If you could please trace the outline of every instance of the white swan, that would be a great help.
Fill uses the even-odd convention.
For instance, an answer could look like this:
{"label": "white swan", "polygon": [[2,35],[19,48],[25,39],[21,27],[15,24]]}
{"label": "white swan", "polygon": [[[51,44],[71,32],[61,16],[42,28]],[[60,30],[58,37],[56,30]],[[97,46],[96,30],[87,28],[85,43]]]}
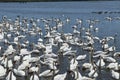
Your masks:
{"label": "white swan", "polygon": [[17,51],[12,47],[14,46],[11,45],[9,46],[8,47],[4,54],[2,55],[6,55],[13,54],[13,52]]}
{"label": "white swan", "polygon": [[114,55],[114,57],[120,57],[120,52],[115,52]]}
{"label": "white swan", "polygon": [[8,76],[7,74],[6,80],[16,80],[16,76],[14,75],[12,71],[9,71]]}
{"label": "white swan", "polygon": [[31,53],[25,48],[20,50],[20,55],[26,55]]}
{"label": "white swan", "polygon": [[58,70],[46,70],[39,74],[40,77],[44,77],[53,76],[53,74],[56,74],[60,71]]}
{"label": "white swan", "polygon": [[60,52],[64,55],[62,56],[74,56],[76,54],[77,50],[69,50],[65,52],[63,51]]}
{"label": "white swan", "polygon": [[6,74],[6,69],[2,66],[0,64],[0,78],[4,77]]}
{"label": "white swan", "polygon": [[85,59],[87,55],[78,55],[76,59],[77,60],[81,60]]}
{"label": "white swan", "polygon": [[18,70],[25,70],[27,68],[25,67],[30,67],[31,65],[29,62],[29,60],[26,60],[22,62],[23,63],[18,66]]}
{"label": "white swan", "polygon": [[39,80],[39,76],[35,74],[33,74],[30,78],[30,80]]}
{"label": "white swan", "polygon": [[75,75],[75,80],[96,80],[93,78],[94,79],[84,76],[82,76],[80,72],[76,71],[73,71]]}
{"label": "white swan", "polygon": [[47,58],[45,59],[50,58],[55,58],[59,56],[51,52],[49,53],[47,53],[40,56],[40,58]]}
{"label": "white swan", "polygon": [[65,80],[65,78],[67,74],[68,73],[63,73],[65,74],[57,74],[54,78],[54,80]]}
{"label": "white swan", "polygon": [[105,61],[115,63],[116,61],[114,58],[110,57],[103,57],[103,58]]}
{"label": "white swan", "polygon": [[90,69],[92,66],[92,64],[90,63],[83,63],[82,68],[85,69]]}
{"label": "white swan", "polygon": [[78,64],[78,62],[74,57],[70,62],[70,70],[73,71],[77,68]]}
{"label": "white swan", "polygon": [[13,73],[14,71],[15,75],[20,76],[25,76],[25,72],[23,70],[13,69]]}
{"label": "white swan", "polygon": [[117,72],[113,70],[111,70],[112,77],[115,79],[119,80],[120,78],[120,73]]}
{"label": "white swan", "polygon": [[3,32],[1,33],[0,31],[0,40],[4,39],[4,33]]}
{"label": "white swan", "polygon": [[96,68],[95,69],[91,68],[90,72],[88,74],[89,77],[93,77],[94,78],[98,77],[98,74]]}
{"label": "white swan", "polygon": [[102,57],[99,57],[101,58],[97,61],[96,65],[100,67],[105,67],[105,63]]}
{"label": "white swan", "polygon": [[107,66],[105,67],[109,69],[119,70],[120,65],[116,62],[117,63],[111,63]]}
{"label": "white swan", "polygon": [[29,69],[29,72],[39,72],[39,66],[37,65],[32,67]]}
{"label": "white swan", "polygon": [[13,67],[13,64],[11,58],[9,61],[7,57],[4,57],[6,58],[2,60],[1,63],[4,67],[11,68]]}
{"label": "white swan", "polygon": [[66,52],[64,51],[68,51],[72,49],[72,47],[69,47],[69,44],[65,43],[64,42],[60,48],[60,50]]}
{"label": "white swan", "polygon": [[46,47],[45,53],[51,53],[53,49],[51,44],[45,44],[45,49]]}
{"label": "white swan", "polygon": [[112,52],[116,50],[115,46],[112,46],[107,49],[109,50],[107,51]]}

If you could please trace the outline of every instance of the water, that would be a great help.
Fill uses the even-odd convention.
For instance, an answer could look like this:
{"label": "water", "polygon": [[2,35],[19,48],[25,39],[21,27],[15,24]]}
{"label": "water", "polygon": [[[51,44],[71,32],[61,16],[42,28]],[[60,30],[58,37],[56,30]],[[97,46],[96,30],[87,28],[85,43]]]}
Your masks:
{"label": "water", "polygon": [[[71,20],[72,21],[68,24],[65,24],[63,28],[64,32],[72,32],[72,26],[74,25],[77,18],[83,19],[83,26],[88,27],[86,20],[90,19],[93,20],[97,19],[101,21],[94,26],[99,28],[99,32],[95,34],[101,38],[105,37],[106,36],[115,36],[113,35],[117,34],[117,50],[118,52],[120,48],[119,44],[120,44],[120,25],[120,20],[116,20],[116,17],[120,17],[120,2],[118,1],[90,1],[84,2],[84,1],[82,2],[44,2],[22,3],[0,3],[0,17],[1,19],[3,15],[7,15],[9,18],[14,19],[15,19],[17,15],[20,15],[22,17],[33,18],[31,17],[38,18],[60,18],[61,20],[65,20],[66,18],[70,18]],[[108,80],[109,77],[109,80],[113,80],[109,75],[109,73],[103,72],[102,80]],[[114,19],[111,22],[106,20],[105,21],[105,17],[109,17],[108,16],[112,17]],[[100,12],[98,11],[107,12],[105,11],[109,12],[105,14],[105,13],[100,14],[92,13],[95,12]],[[35,40],[31,40],[31,36],[30,38],[28,37],[29,40],[35,42]],[[42,22],[40,25],[43,25]],[[43,28],[42,26],[40,27]],[[64,63],[63,64],[66,66]],[[67,68],[63,69],[64,70]],[[110,13],[111,12],[113,13]]]}

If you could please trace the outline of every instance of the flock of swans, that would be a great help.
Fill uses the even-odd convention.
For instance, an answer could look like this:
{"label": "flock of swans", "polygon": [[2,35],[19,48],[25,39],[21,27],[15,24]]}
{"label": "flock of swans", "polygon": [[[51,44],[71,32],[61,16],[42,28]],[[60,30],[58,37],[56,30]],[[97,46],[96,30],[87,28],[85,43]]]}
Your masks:
{"label": "flock of swans", "polygon": [[[76,22],[74,26],[72,26],[73,31],[65,33],[63,28],[65,24],[69,24],[71,20],[70,18],[66,18],[65,20],[61,20],[60,18],[52,18],[48,19],[44,18],[36,18],[38,19],[33,18],[27,19],[29,18],[22,18],[18,15],[15,20],[13,19],[8,18],[7,16],[3,16],[1,21],[0,22],[0,80],[17,80],[21,79],[26,80],[96,80],[101,79],[103,72],[109,72],[112,79],[116,79],[119,80],[120,78],[120,66],[119,62],[120,52],[116,51],[116,48],[115,43],[117,34],[114,36],[110,36],[102,38],[99,38],[101,37],[95,35],[98,31],[99,33],[99,28],[95,28],[97,27],[93,26],[99,22],[99,20],[86,20],[90,27],[84,27],[83,24],[82,19],[76,19]],[[66,64],[65,70],[64,68],[59,66],[63,66],[65,65]],[[106,19],[111,20],[108,16]],[[40,24],[43,24],[43,27],[40,26]],[[62,61],[64,61],[64,65],[63,63]]]}

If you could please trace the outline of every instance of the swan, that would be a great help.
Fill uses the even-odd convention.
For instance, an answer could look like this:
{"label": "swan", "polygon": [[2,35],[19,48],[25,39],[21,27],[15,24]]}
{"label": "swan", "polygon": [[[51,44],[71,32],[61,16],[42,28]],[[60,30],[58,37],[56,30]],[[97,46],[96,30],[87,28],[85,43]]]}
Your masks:
{"label": "swan", "polygon": [[73,71],[74,73],[75,80],[96,80],[91,78],[84,76],[82,76],[80,72],[76,71]]}
{"label": "swan", "polygon": [[113,70],[111,70],[111,74],[113,78],[119,80],[120,78],[120,73],[117,72]]}
{"label": "swan", "polygon": [[29,62],[37,62],[41,59],[40,58],[39,56],[35,57],[31,57],[29,58]]}
{"label": "swan", "polygon": [[120,65],[116,62],[114,63],[107,64],[109,65],[105,67],[109,69],[119,70]]}
{"label": "swan", "polygon": [[67,74],[68,73],[63,73],[65,74],[57,74],[54,78],[54,80],[65,80],[65,78]]}
{"label": "swan", "polygon": [[6,75],[6,71],[7,71],[1,64],[0,66],[0,79]]}
{"label": "swan", "polygon": [[0,32],[0,40],[3,40],[4,38],[4,33]]}
{"label": "swan", "polygon": [[30,78],[30,80],[39,80],[39,76],[37,74],[33,73],[33,74]]}
{"label": "swan", "polygon": [[2,59],[1,63],[4,67],[11,68],[13,67],[13,64],[11,58],[9,61],[6,55],[3,60]]}
{"label": "swan", "polygon": [[100,38],[96,36],[92,38],[95,40],[101,41],[100,40]]}
{"label": "swan", "polygon": [[85,59],[87,55],[86,54],[84,55],[78,55],[76,59],[77,60],[81,60]]}
{"label": "swan", "polygon": [[31,58],[31,54],[25,54],[27,55],[23,55],[22,58],[23,61],[28,60],[29,62]]}
{"label": "swan", "polygon": [[24,44],[28,45],[30,43],[28,42],[30,41],[26,40],[25,39]]}
{"label": "swan", "polygon": [[114,58],[110,57],[103,57],[104,60],[108,62],[115,63],[116,61]]}
{"label": "swan", "polygon": [[51,53],[53,49],[51,44],[45,44],[45,49],[46,47],[45,53]]}
{"label": "swan", "polygon": [[103,58],[101,56],[100,58],[97,62],[96,65],[100,67],[105,67],[105,63]]}
{"label": "swan", "polygon": [[38,34],[34,32],[36,31],[31,30],[33,31],[28,31],[29,35],[34,36],[36,36]]}
{"label": "swan", "polygon": [[14,71],[15,75],[23,77],[21,76],[25,76],[25,72],[23,70],[13,69],[13,73]]}
{"label": "swan", "polygon": [[42,58],[57,58],[59,56],[51,52],[48,53],[44,54],[39,57]]}
{"label": "swan", "polygon": [[99,28],[95,28],[94,31],[98,32],[99,30]]}
{"label": "swan", "polygon": [[94,50],[93,49],[93,47],[83,47],[83,50],[90,51]]}
{"label": "swan", "polygon": [[[94,80],[94,79],[84,76],[83,77],[79,71],[78,66],[77,66],[75,70],[73,72],[74,74],[73,75],[75,80]],[[96,74],[96,73],[95,72],[95,74]],[[94,74],[93,73],[93,75],[94,75]]]}
{"label": "swan", "polygon": [[91,68],[90,72],[88,74],[89,77],[93,77],[94,78],[98,77],[98,74],[96,68],[95,69]]}
{"label": "swan", "polygon": [[64,56],[74,56],[76,54],[77,50],[69,50],[65,52],[64,51],[60,51],[63,55]]}
{"label": "swan", "polygon": [[90,63],[83,63],[82,68],[82,70],[90,69],[92,66],[92,64]]}
{"label": "swan", "polygon": [[113,18],[109,16],[104,18],[106,19],[104,20],[107,20],[111,22],[113,19]]}
{"label": "swan", "polygon": [[78,61],[74,58],[76,57],[73,57],[70,62],[70,70],[73,71],[77,68],[78,64]]}
{"label": "swan", "polygon": [[9,46],[8,47],[4,54],[2,55],[8,55],[13,54],[13,52],[17,51],[12,47],[14,46],[11,45]]}
{"label": "swan", "polygon": [[50,70],[51,69],[57,69],[56,64],[56,62],[52,62],[48,64]]}
{"label": "swan", "polygon": [[26,55],[31,53],[25,48],[24,48],[20,50],[20,55]]}
{"label": "swan", "polygon": [[49,68],[50,69],[57,69],[56,64],[57,66],[56,62],[57,64],[58,59],[50,58],[44,58],[44,61],[40,60],[40,63],[43,64],[47,65]]}
{"label": "swan", "polygon": [[99,54],[106,54],[108,52],[100,51],[96,51],[92,54],[96,55]]}
{"label": "swan", "polygon": [[116,57],[120,57],[120,52],[115,52],[113,56]]}
{"label": "swan", "polygon": [[107,51],[109,49],[109,45],[106,43],[105,42],[102,46],[103,51]]}
{"label": "swan", "polygon": [[12,70],[11,69],[8,73],[7,78],[6,76],[6,80],[16,80],[16,76],[14,74]]}
{"label": "swan", "polygon": [[29,72],[39,72],[39,68],[40,66],[41,65],[37,64],[36,65],[30,68],[29,67]]}
{"label": "swan", "polygon": [[116,50],[115,46],[112,46],[107,49],[109,50],[107,51],[112,52]]}
{"label": "swan", "polygon": [[39,37],[38,42],[43,42],[43,40],[44,39],[40,38]]}
{"label": "swan", "polygon": [[70,45],[66,43],[63,43],[61,47],[60,46],[60,50],[65,51],[63,52],[71,50],[73,48],[68,46]]}
{"label": "swan", "polygon": [[73,34],[76,35],[74,34],[79,34],[81,33],[77,30],[77,26],[75,24],[73,27]]}
{"label": "swan", "polygon": [[11,34],[7,34],[7,37],[10,38],[11,38],[12,35]]}
{"label": "swan", "polygon": [[47,69],[49,70],[46,70],[40,73],[39,76],[40,77],[46,77],[53,76],[53,74],[56,74],[60,71],[58,70],[53,70]]}
{"label": "swan", "polygon": [[29,62],[29,60],[27,60],[23,61],[18,67],[18,70],[25,70],[27,68],[25,67],[30,67],[31,65]]}

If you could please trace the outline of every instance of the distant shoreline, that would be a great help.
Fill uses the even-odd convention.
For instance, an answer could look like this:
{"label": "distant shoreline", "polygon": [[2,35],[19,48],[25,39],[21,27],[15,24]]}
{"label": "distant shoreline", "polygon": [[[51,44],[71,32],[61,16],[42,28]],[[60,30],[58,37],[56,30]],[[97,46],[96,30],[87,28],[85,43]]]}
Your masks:
{"label": "distant shoreline", "polygon": [[120,0],[56,0],[58,1],[54,0],[0,0],[0,2],[18,2],[22,3],[31,2],[59,2],[64,1],[62,2],[75,1],[120,1]]}

